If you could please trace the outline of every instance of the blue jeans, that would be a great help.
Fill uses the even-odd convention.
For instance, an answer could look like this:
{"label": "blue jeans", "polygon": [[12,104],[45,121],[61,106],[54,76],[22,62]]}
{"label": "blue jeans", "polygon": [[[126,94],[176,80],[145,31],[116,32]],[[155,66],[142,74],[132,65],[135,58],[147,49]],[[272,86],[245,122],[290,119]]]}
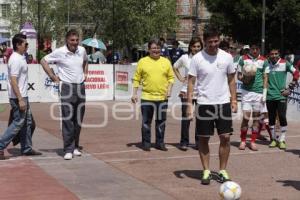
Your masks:
{"label": "blue jeans", "polygon": [[18,99],[9,99],[11,106],[13,116],[13,120],[4,133],[1,137],[0,140],[0,150],[4,150],[9,144],[17,134],[20,130],[20,133],[21,153],[25,153],[31,151],[32,149],[31,129],[32,121],[31,112],[28,100],[28,97],[23,98],[27,106],[27,109],[23,112],[20,111],[18,103]]}

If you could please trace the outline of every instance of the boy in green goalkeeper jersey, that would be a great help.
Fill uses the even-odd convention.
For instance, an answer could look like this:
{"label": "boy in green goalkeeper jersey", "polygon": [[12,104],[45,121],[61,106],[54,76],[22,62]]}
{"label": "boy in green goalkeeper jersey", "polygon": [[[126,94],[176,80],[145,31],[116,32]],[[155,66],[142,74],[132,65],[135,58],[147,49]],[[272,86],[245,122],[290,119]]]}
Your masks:
{"label": "boy in green goalkeeper jersey", "polygon": [[[280,58],[280,51],[276,48],[272,48],[269,54],[269,62],[270,70],[268,84],[269,85],[267,95],[267,107],[269,115],[269,123],[272,136],[272,140],[269,146],[270,148],[278,146],[281,149],[286,149],[286,144],[285,140],[287,128],[286,109],[287,111],[287,97],[290,93],[290,92],[296,85],[299,78],[299,71],[294,68],[293,65],[284,59]],[[275,131],[275,126],[276,116],[278,112],[278,114],[281,130],[279,137],[277,142],[277,137]],[[288,72],[293,73],[293,81],[289,85],[286,89],[286,81]]]}

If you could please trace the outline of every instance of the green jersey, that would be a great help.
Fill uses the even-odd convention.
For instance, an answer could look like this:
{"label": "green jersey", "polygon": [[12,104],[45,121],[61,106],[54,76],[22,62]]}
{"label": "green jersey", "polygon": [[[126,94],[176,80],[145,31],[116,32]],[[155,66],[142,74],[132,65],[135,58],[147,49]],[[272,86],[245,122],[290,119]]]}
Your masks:
{"label": "green jersey", "polygon": [[295,69],[292,64],[291,64],[285,60],[280,58],[277,62],[278,63],[273,64],[270,62],[269,61],[270,70],[268,84],[269,85],[267,95],[267,100],[285,100],[287,97],[282,96],[280,91],[286,88],[286,84],[287,72],[294,73]]}
{"label": "green jersey", "polygon": [[268,62],[265,57],[261,56],[259,56],[256,58],[254,58],[247,54],[242,57],[242,59],[240,59],[238,67],[238,72],[242,73],[243,69],[244,66],[249,65],[255,65],[257,70],[255,76],[254,81],[248,84],[242,84],[241,88],[244,90],[259,93],[263,93],[263,85],[264,75],[265,73],[269,73],[269,66]]}

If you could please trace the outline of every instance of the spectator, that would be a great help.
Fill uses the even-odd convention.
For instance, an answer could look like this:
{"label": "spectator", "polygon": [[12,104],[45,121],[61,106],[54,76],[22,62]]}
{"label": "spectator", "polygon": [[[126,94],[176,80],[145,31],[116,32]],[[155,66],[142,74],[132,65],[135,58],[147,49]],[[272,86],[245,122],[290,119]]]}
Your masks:
{"label": "spectator", "polygon": [[37,61],[34,59],[32,54],[30,54],[28,55],[28,59],[27,63],[30,64],[37,64]]}
{"label": "spectator", "polygon": [[139,60],[133,80],[133,94],[131,99],[133,103],[137,103],[138,99],[137,93],[139,85],[142,85],[141,107],[142,117],[142,147],[144,151],[150,151],[151,143],[151,125],[154,112],[156,117],[155,123],[156,137],[156,143],[155,148],[164,151],[168,150],[165,146],[164,139],[167,114],[168,100],[171,94],[172,87],[174,80],[174,75],[170,61],[160,55],[161,48],[158,40],[155,39],[148,42],[148,49],[149,55]]}
{"label": "spectator", "polygon": [[174,42],[173,40],[173,47],[170,52],[170,56],[172,65],[184,54],[184,51],[180,48],[179,47],[179,43],[176,39]]}

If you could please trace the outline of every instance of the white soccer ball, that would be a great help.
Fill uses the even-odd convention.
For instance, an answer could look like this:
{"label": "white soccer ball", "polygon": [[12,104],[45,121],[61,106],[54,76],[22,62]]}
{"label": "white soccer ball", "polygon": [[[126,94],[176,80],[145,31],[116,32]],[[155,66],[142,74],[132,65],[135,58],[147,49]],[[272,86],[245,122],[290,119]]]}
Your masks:
{"label": "white soccer ball", "polygon": [[255,64],[247,64],[243,66],[243,74],[246,76],[254,76],[256,75],[257,67]]}
{"label": "white soccer ball", "polygon": [[238,200],[241,196],[242,191],[240,185],[232,181],[226,181],[228,182],[224,182],[220,187],[219,195],[220,194],[222,200]]}

